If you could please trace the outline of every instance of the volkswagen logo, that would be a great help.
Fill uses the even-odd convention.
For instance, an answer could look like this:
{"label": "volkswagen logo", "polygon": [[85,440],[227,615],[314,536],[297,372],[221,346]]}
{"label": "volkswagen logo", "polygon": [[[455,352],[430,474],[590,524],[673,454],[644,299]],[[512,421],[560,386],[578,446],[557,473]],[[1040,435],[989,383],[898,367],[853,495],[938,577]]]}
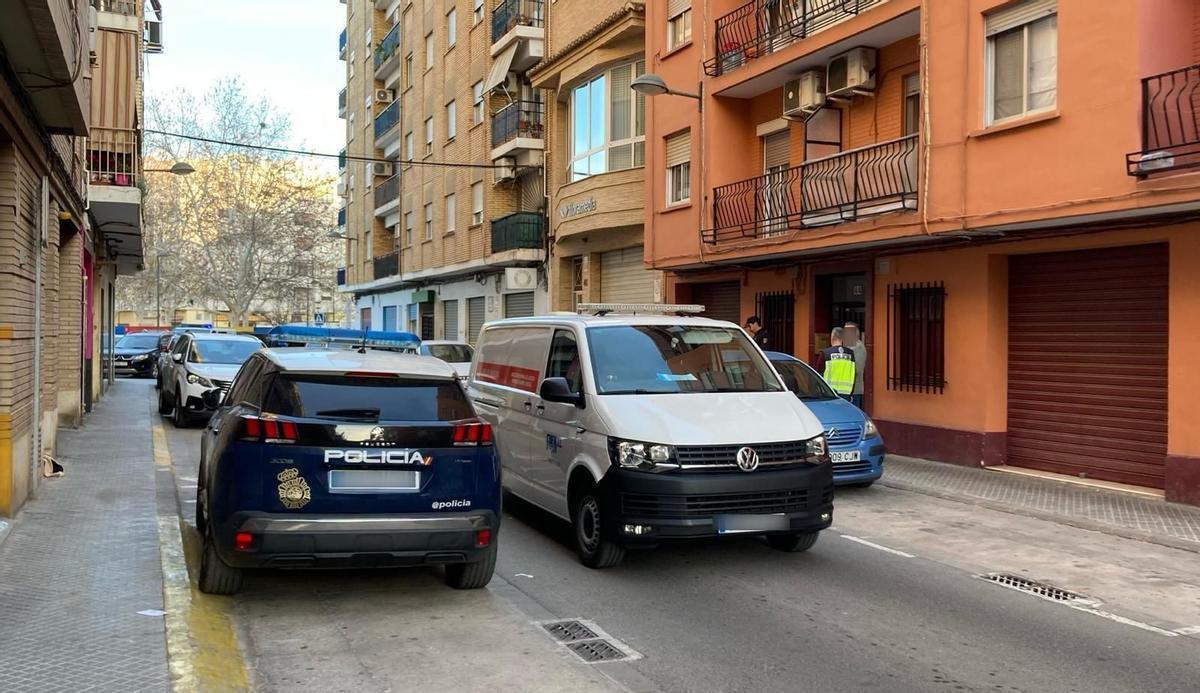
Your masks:
{"label": "volkswagen logo", "polygon": [[745,472],[752,472],[759,466],[759,458],[758,454],[753,448],[747,447],[741,447],[736,454],[736,459],[739,469]]}

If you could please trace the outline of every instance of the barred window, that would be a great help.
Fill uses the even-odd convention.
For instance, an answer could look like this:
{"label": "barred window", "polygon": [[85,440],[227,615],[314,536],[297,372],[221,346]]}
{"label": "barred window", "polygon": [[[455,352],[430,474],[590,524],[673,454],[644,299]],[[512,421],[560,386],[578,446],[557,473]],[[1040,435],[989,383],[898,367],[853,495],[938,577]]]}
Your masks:
{"label": "barred window", "polygon": [[945,355],[944,340],[944,318],[945,292],[942,282],[889,285],[887,319],[888,325],[887,374],[888,389],[895,390],[942,394],[945,385],[944,366]]}

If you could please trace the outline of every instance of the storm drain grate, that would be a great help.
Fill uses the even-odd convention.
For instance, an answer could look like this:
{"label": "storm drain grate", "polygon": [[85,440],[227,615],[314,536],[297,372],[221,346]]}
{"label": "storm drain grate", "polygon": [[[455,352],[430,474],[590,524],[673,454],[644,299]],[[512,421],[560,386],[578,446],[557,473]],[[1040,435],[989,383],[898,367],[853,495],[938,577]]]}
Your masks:
{"label": "storm drain grate", "polygon": [[556,641],[586,663],[600,663],[640,659],[641,655],[623,643],[607,634],[592,622],[581,619],[570,619],[561,621],[543,622],[537,624]]}
{"label": "storm drain grate", "polygon": [[1004,573],[991,573],[978,576],[980,578],[1012,589],[1031,594],[1050,600],[1064,603],[1083,604],[1090,604],[1094,602],[1084,595],[1016,575]]}
{"label": "storm drain grate", "polygon": [[557,640],[569,643],[584,640],[596,639],[600,637],[585,625],[577,620],[566,621],[543,624],[543,628],[552,636]]}
{"label": "storm drain grate", "polygon": [[586,662],[592,663],[597,662],[605,662],[625,659],[627,655],[603,639],[592,640],[570,643],[566,647]]}

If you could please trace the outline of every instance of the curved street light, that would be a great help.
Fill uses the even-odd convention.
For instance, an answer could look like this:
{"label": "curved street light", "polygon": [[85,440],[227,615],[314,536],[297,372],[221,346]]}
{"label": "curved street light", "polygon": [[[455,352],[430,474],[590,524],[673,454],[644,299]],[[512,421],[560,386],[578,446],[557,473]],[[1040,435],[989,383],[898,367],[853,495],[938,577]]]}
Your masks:
{"label": "curved street light", "polygon": [[143,173],[156,172],[170,173],[176,175],[188,175],[196,171],[194,167],[185,161],[180,161],[173,164],[170,168],[156,169],[143,169]]}
{"label": "curved street light", "polygon": [[648,96],[675,95],[694,99],[698,101],[700,110],[703,111],[703,82],[699,86],[699,91],[695,93],[671,89],[661,77],[653,73],[646,73],[635,78],[631,83],[631,89],[640,94]]}

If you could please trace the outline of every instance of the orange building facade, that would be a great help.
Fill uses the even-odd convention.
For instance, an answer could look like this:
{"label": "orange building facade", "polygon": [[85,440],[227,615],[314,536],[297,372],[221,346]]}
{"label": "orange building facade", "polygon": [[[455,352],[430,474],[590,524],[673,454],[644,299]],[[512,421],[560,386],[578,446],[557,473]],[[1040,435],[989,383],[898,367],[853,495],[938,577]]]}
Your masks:
{"label": "orange building facade", "polygon": [[852,321],[863,326],[867,351],[864,404],[883,432],[891,452],[974,466],[1010,465],[1163,489],[1168,500],[1200,504],[1200,402],[1192,393],[1200,383],[1200,240],[1200,70],[1200,9],[1192,0],[963,0],[955,3],[908,0],[671,0],[646,6],[647,69],[674,90],[699,94],[699,101],[668,94],[646,99],[646,266],[665,271],[665,299],[704,303],[711,315],[740,322],[753,313],[764,318],[773,347],[807,360],[828,343],[830,328]]}

